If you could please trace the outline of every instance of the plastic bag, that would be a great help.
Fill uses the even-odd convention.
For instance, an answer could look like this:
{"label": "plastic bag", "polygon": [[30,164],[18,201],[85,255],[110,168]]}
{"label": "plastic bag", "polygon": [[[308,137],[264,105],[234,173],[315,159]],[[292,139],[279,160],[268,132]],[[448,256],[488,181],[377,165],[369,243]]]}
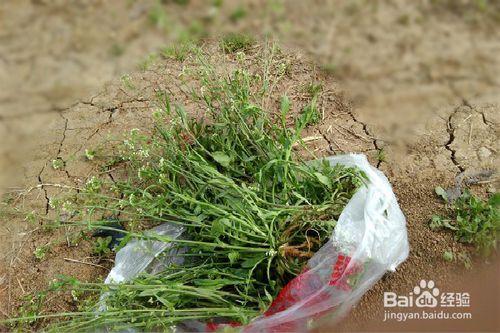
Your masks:
{"label": "plastic bag", "polygon": [[[333,165],[340,164],[351,167],[356,167],[365,172],[368,178],[367,184],[359,189],[348,203],[340,216],[331,238],[309,261],[303,272],[283,288],[266,312],[240,329],[244,332],[305,332],[324,320],[331,326],[343,318],[364,293],[372,287],[388,269],[392,271],[407,258],[409,251],[405,218],[398,204],[389,182],[382,172],[371,166],[363,154],[348,154],[326,158]],[[117,253],[115,266],[106,280],[123,281],[133,278],[140,273],[137,263],[141,263],[141,270],[147,269],[144,264],[149,265],[168,245],[153,244],[153,252],[142,255],[143,241],[134,240]],[[203,331],[215,331],[225,326],[238,327],[237,323],[214,322],[207,323],[191,322],[184,325],[184,329]],[[164,228],[161,232],[172,237],[179,237],[183,230],[176,226],[166,224],[156,228]]]}
{"label": "plastic bag", "polygon": [[[166,265],[170,263],[160,262],[153,262],[162,252],[171,247],[171,244],[159,241],[133,239],[127,243],[124,247],[117,252],[115,259],[115,264],[105,280],[105,284],[114,283],[121,283],[131,280],[148,268],[152,270],[158,270],[158,265]],[[176,240],[184,231],[184,227],[170,223],[164,223],[146,232],[164,236],[169,236]]]}

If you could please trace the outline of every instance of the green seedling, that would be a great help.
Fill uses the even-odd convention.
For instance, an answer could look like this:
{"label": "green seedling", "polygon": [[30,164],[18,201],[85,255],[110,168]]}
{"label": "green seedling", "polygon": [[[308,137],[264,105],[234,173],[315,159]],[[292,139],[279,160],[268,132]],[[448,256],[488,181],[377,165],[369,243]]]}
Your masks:
{"label": "green seedling", "polygon": [[111,235],[107,237],[97,237],[92,250],[93,254],[100,256],[106,255],[107,254],[111,251],[109,247],[110,244],[112,240],[112,239]]}
{"label": "green seedling", "polygon": [[229,53],[235,53],[235,52],[248,50],[255,42],[254,38],[246,34],[230,33],[222,38],[220,45],[223,51]]}
{"label": "green seedling", "polygon": [[[500,231],[500,220],[499,216],[500,202],[500,194],[496,193],[487,200],[483,200],[466,190],[461,195],[448,206],[450,213],[447,217],[434,215],[430,222],[431,229],[446,229],[454,231],[456,241],[475,245],[478,252],[485,256],[489,256],[492,252],[496,251],[498,239],[498,234]],[[436,187],[436,194],[446,201],[448,198],[445,190],[440,187]]]}
{"label": "green seedling", "polygon": [[241,6],[237,8],[230,14],[230,16],[229,17],[231,21],[236,22],[244,18],[247,14],[247,12],[245,8]]}
{"label": "green seedling", "polygon": [[34,256],[37,260],[42,261],[46,258],[46,256],[49,251],[49,247],[47,246],[39,246],[41,247],[37,247],[33,253]]}
{"label": "green seedling", "polygon": [[445,251],[443,254],[443,259],[448,262],[450,262],[454,261],[455,257],[452,251]]}
{"label": "green seedling", "polygon": [[65,164],[64,160],[62,158],[58,157],[57,159],[52,160],[52,166],[54,170],[60,170],[64,168]]}

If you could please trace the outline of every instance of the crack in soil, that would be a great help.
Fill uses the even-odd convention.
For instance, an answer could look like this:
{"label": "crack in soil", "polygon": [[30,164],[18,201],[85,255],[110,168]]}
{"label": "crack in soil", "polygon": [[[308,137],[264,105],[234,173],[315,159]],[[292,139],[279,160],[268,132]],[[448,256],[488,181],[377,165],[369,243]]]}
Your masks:
{"label": "crack in soil", "polygon": [[[347,114],[348,113],[354,122],[355,122],[362,125],[362,128],[367,137],[371,139],[375,150],[378,152],[381,150],[377,142],[377,140],[370,132],[367,124],[359,120],[354,114],[352,110],[348,110]],[[383,161],[379,159],[376,166],[377,170],[379,168],[382,162]]]}
{"label": "crack in soil", "polygon": [[66,138],[66,132],[68,129],[69,120],[62,114],[64,113],[60,113],[60,116],[64,119],[65,123],[64,127],[61,141],[59,142],[59,146],[56,158],[62,158],[59,156],[62,150],[63,145]]}
{"label": "crack in soil", "polygon": [[47,215],[49,211],[50,204],[50,200],[48,196],[48,193],[44,185],[43,185],[44,183],[42,179],[42,174],[45,169],[46,165],[45,163],[38,174],[37,178],[41,188],[43,190],[45,199],[46,199],[45,211],[45,215]]}
{"label": "crack in soil", "polygon": [[465,168],[462,166],[460,164],[457,160],[456,155],[456,150],[451,148],[451,144],[454,142],[455,138],[455,129],[452,124],[452,119],[458,111],[459,110],[461,106],[466,106],[470,108],[470,104],[464,99],[463,100],[463,104],[455,108],[448,118],[447,125],[447,131],[449,135],[449,138],[447,142],[444,147],[447,150],[451,153],[451,160],[453,164],[457,167],[460,172],[464,172]]}
{"label": "crack in soil", "polygon": [[478,112],[481,116],[482,121],[486,126],[490,126],[495,123],[489,121],[486,117],[486,115],[482,111],[480,112],[476,110],[476,112]]}
{"label": "crack in soil", "polygon": [[[318,129],[318,131],[319,133],[328,144],[330,152],[333,154],[335,154],[335,150],[333,148],[331,140],[328,137],[321,129]],[[343,151],[340,148],[341,147],[337,147],[340,149],[339,150]]]}
{"label": "crack in soil", "polygon": [[[48,195],[47,189],[45,188],[44,183],[42,178],[42,174],[44,171],[47,164],[47,160],[36,177],[40,185],[40,187],[43,191],[46,202],[45,207],[45,215],[48,215],[50,207],[50,199]],[[62,150],[63,145],[66,138],[66,132],[68,128],[68,126],[69,120],[65,117],[64,116],[62,112],[61,111],[60,115],[65,121],[61,142],[60,140],[58,150],[55,158],[60,158],[63,162],[65,167],[66,162],[59,156]],[[72,178],[67,170],[66,169],[65,172],[68,178]]]}

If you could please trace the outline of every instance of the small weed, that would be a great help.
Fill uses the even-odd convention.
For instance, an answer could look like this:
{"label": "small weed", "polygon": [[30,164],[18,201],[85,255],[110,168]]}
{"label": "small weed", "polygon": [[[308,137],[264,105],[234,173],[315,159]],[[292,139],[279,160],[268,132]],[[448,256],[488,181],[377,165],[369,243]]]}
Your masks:
{"label": "small weed", "polygon": [[85,156],[87,160],[94,160],[94,159],[96,155],[96,151],[95,150],[91,150],[87,149],[85,151]]}
{"label": "small weed", "polygon": [[181,62],[185,60],[189,54],[191,49],[191,44],[189,43],[182,43],[164,47],[161,51],[161,55],[166,58],[169,58],[174,59]]}
{"label": "small weed", "polygon": [[236,22],[240,20],[246,16],[247,14],[246,10],[245,8],[240,6],[240,7],[237,8],[231,13],[229,17],[232,22]]}
{"label": "small weed", "polygon": [[323,64],[319,67],[328,75],[334,75],[337,73],[338,67],[333,63],[325,63],[327,64]]}
{"label": "small weed", "polygon": [[169,20],[168,16],[165,10],[161,4],[162,3],[158,3],[150,10],[149,15],[149,19],[152,25],[153,25],[158,28],[164,29],[168,26]]}
{"label": "small weed", "polygon": [[184,6],[188,5],[190,1],[188,0],[171,0],[173,3]]}
{"label": "small weed", "polygon": [[283,1],[274,0],[270,0],[265,3],[267,3],[267,7],[266,11],[274,14],[275,15],[279,16],[285,13],[286,11],[285,5],[284,5]]}
{"label": "small weed", "polygon": [[397,23],[404,26],[408,26],[410,22],[410,18],[409,15],[405,14],[403,15],[402,15],[397,19]]}
{"label": "small weed", "polygon": [[455,257],[452,251],[445,251],[443,254],[443,259],[448,262],[450,262],[454,261]]}
{"label": "small weed", "polygon": [[323,88],[322,84],[312,82],[308,84],[305,89],[307,93],[311,96],[315,96],[319,94],[322,90]]}
{"label": "small weed", "polygon": [[116,57],[118,57],[124,54],[125,49],[123,45],[117,43],[113,43],[111,46],[110,51],[111,56]]}
{"label": "small weed", "polygon": [[[30,325],[36,322],[36,318],[40,313],[43,305],[46,298],[46,292],[41,292],[34,295],[32,294],[23,297],[21,306],[19,309],[19,317],[30,318],[23,321],[20,324]],[[22,327],[17,327],[20,328]]]}
{"label": "small weed", "polygon": [[466,269],[471,269],[472,267],[472,262],[471,258],[468,253],[464,252],[460,252],[457,256],[457,260],[463,263]]}
{"label": "small weed", "polygon": [[135,90],[136,88],[132,82],[130,75],[122,75],[120,79],[124,87],[130,90]]}
{"label": "small weed", "polygon": [[197,43],[201,40],[207,36],[206,26],[199,20],[193,20],[187,28],[181,31],[177,39],[179,43],[183,44],[190,43]]}
{"label": "small weed", "polygon": [[464,251],[456,253],[450,250],[443,252],[443,259],[447,262],[458,262],[463,264],[466,269],[471,269],[472,267],[472,260],[470,256],[467,252]]}
{"label": "small weed", "polygon": [[37,247],[33,253],[35,258],[40,261],[44,260],[45,259],[47,254],[49,251],[49,247],[47,246],[39,246],[41,247]]}
{"label": "small weed", "polygon": [[64,168],[65,164],[64,160],[61,158],[59,157],[53,160],[52,161],[52,166],[54,170],[60,170]]}
{"label": "small weed", "polygon": [[92,250],[93,254],[100,256],[108,254],[111,251],[109,247],[112,241],[112,236],[107,236],[109,237],[97,237]]}
{"label": "small weed", "polygon": [[156,53],[151,53],[144,58],[139,64],[139,68],[144,71],[149,69],[153,63],[154,64],[157,60],[158,58],[158,54]]}
{"label": "small weed", "polygon": [[386,153],[384,149],[385,148],[381,148],[377,150],[377,155],[376,157],[378,162],[381,163],[386,161]]}
{"label": "small weed", "polygon": [[26,221],[31,224],[36,224],[36,213],[37,212],[33,211],[26,214],[25,221]]}
{"label": "small weed", "polygon": [[256,41],[251,36],[244,34],[230,33],[224,37],[221,41],[220,45],[223,51],[229,53],[234,53],[238,51],[244,51],[249,49]]}
{"label": "small weed", "polygon": [[213,0],[212,3],[213,6],[217,8],[218,8],[222,7],[223,3],[223,0]]}
{"label": "small weed", "polygon": [[[466,189],[463,194],[450,204],[449,203],[450,217],[445,217],[434,215],[429,224],[431,229],[448,229],[454,231],[456,240],[465,243],[475,245],[479,253],[485,256],[489,256],[492,252],[496,250],[498,234],[500,230],[499,207],[500,209],[500,193],[494,193],[487,202],[473,195]],[[435,191],[442,199],[447,200],[447,195],[445,190],[438,186]]]}
{"label": "small weed", "polygon": [[356,3],[353,2],[349,4],[345,7],[345,15],[349,16],[356,15],[360,10],[360,6]]}

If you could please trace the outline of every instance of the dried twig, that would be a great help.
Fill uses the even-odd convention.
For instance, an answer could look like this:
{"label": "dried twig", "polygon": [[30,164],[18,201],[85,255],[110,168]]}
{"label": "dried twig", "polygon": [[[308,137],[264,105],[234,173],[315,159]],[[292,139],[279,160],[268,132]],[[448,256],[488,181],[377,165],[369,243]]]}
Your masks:
{"label": "dried twig", "polygon": [[106,267],[101,265],[87,262],[74,259],[70,258],[62,258],[66,261],[70,262],[83,264],[88,265],[105,269],[107,269]]}

